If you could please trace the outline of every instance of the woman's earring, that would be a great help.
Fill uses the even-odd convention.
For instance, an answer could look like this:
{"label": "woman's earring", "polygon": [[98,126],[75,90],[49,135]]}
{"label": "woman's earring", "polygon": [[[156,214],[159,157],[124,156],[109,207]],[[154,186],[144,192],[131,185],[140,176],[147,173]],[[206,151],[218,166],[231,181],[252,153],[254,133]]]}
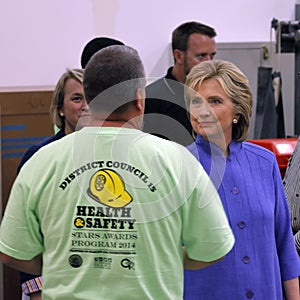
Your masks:
{"label": "woman's earring", "polygon": [[60,116],[63,117],[64,116],[63,112],[60,112]]}
{"label": "woman's earring", "polygon": [[234,123],[232,124],[237,124],[238,123],[238,119],[236,118],[234,118],[232,122]]}

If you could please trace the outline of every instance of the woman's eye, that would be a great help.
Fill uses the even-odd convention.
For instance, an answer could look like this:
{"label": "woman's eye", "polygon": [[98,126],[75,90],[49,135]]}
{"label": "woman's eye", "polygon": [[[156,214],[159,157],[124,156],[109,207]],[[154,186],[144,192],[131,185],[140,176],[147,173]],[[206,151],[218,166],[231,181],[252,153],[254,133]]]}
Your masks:
{"label": "woman's eye", "polygon": [[77,102],[78,102],[82,101],[82,97],[80,96],[75,96],[77,97],[73,97],[72,100],[72,101]]}
{"label": "woman's eye", "polygon": [[191,100],[191,104],[193,105],[196,105],[200,104],[200,99],[199,98],[195,98]]}
{"label": "woman's eye", "polygon": [[219,104],[222,102],[220,101],[222,100],[215,98],[210,101],[215,104]]}

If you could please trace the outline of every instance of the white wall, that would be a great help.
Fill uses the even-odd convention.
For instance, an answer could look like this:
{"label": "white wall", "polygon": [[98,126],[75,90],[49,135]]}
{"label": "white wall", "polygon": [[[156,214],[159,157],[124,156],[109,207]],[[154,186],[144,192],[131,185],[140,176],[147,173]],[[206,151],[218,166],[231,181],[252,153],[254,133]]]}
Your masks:
{"label": "white wall", "polygon": [[149,1],[141,0],[23,0],[0,0],[0,88],[7,87],[30,86],[53,86],[66,67],[79,67],[80,55],[84,44],[94,36],[109,36],[117,38],[138,49],[143,60],[148,76],[162,76],[172,61],[169,54],[169,46],[172,30],[183,21],[196,20],[210,25],[216,28],[218,34],[216,42],[247,42],[268,41],[270,37],[270,26],[273,16],[281,21],[294,20],[296,0],[253,0],[249,1],[233,0],[216,0],[211,2],[200,0],[153,0]]}

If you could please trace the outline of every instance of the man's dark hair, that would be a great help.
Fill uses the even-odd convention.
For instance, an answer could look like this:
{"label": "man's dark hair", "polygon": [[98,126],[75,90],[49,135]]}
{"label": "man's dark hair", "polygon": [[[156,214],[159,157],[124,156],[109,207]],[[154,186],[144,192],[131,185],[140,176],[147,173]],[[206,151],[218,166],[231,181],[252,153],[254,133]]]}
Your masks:
{"label": "man's dark hair", "polygon": [[118,40],[112,38],[104,37],[96,37],[88,42],[84,48],[82,52],[81,59],[81,67],[84,69],[86,66],[91,57],[98,51],[106,47],[114,45],[124,45],[124,43]]}
{"label": "man's dark hair", "polygon": [[198,22],[192,21],[191,22],[187,22],[182,24],[175,29],[172,34],[172,48],[173,52],[176,49],[183,51],[186,51],[188,47],[188,43],[190,35],[194,33],[202,34],[211,38],[213,38],[217,35],[215,29],[207,25]]}
{"label": "man's dark hair", "polygon": [[135,100],[137,88],[144,89],[146,84],[144,66],[136,50],[128,46],[124,46],[114,45],[115,46],[110,46],[98,51],[90,60],[86,66],[84,73],[83,85],[87,103],[91,104],[90,108],[96,110],[114,111],[127,104]]}

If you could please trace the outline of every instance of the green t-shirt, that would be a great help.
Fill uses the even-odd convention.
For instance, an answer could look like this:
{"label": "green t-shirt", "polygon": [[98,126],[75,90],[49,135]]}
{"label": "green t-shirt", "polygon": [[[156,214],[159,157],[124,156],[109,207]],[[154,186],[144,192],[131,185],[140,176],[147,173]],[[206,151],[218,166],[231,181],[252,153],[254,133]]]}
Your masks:
{"label": "green t-shirt", "polygon": [[43,253],[43,299],[106,299],[182,299],[183,285],[182,244],[186,246],[189,257],[197,260],[208,261],[217,259],[229,252],[233,245],[234,239],[222,206],[216,191],[202,167],[194,157],[182,146],[141,132],[135,129],[86,127],[40,149],[22,168],[13,186],[0,231],[0,251],[17,259],[27,260]]}

